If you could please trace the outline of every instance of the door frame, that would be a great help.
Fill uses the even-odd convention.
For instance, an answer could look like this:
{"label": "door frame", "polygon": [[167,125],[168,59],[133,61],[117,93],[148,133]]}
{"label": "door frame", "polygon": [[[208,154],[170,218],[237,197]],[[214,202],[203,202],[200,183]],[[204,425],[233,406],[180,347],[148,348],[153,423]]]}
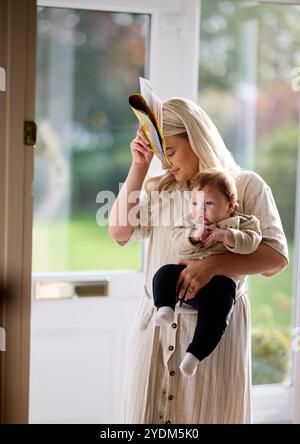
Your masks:
{"label": "door frame", "polygon": [[0,220],[0,285],[1,291],[0,324],[6,331],[6,351],[0,352],[0,423],[28,423],[29,391],[30,316],[31,295],[32,180],[33,176],[33,146],[24,146],[24,120],[34,120],[35,97],[34,99],[35,84],[36,5],[36,0],[3,0],[0,6],[0,65],[6,70],[6,91],[0,91],[0,206],[4,211]]}

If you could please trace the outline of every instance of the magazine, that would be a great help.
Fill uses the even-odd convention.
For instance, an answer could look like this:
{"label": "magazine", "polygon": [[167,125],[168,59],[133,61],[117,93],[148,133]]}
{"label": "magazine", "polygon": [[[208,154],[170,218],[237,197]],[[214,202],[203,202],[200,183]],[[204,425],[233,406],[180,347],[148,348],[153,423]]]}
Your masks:
{"label": "magazine", "polygon": [[164,139],[162,133],[161,127],[162,119],[162,101],[154,94],[149,80],[140,77],[140,93],[133,94],[129,96],[129,103],[138,119],[140,124],[149,140],[151,149],[163,164],[165,167],[169,167],[171,164],[167,156]]}

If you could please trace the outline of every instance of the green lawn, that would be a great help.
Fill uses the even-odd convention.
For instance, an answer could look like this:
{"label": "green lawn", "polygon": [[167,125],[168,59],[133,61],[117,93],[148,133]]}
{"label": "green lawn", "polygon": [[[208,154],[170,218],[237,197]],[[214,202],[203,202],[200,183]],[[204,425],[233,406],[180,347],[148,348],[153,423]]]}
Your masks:
{"label": "green lawn", "polygon": [[[33,272],[82,271],[114,269],[140,269],[141,242],[134,242],[124,247],[120,247],[108,237],[107,227],[98,227],[94,216],[88,216],[75,217],[68,223],[62,222],[49,224],[35,223],[33,233]],[[256,276],[248,278],[252,315],[252,324],[271,328],[275,326],[289,328],[291,320],[292,263],[286,270],[277,276],[270,278]],[[290,258],[293,258],[293,250],[290,244]]]}
{"label": "green lawn", "polygon": [[260,275],[248,277],[249,294],[251,302],[252,320],[252,325],[259,325],[272,328],[276,326],[289,328],[291,324],[292,302],[292,281],[293,259],[293,246],[289,244],[290,265],[281,273],[272,277],[264,277]]}
{"label": "green lawn", "polygon": [[33,272],[40,272],[71,271],[85,271],[109,269],[140,269],[140,264],[141,244],[138,242],[134,242],[126,246],[126,248],[118,246],[108,235],[107,227],[101,227],[97,226],[95,216],[83,216],[74,218],[67,223],[63,222],[58,222],[49,224],[35,223],[33,231]]}

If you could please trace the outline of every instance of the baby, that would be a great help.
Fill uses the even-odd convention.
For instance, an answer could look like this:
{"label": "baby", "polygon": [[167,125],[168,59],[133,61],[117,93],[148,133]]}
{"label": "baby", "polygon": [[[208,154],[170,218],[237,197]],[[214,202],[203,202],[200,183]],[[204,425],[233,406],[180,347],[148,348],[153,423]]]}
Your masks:
{"label": "baby", "polygon": [[[236,212],[237,202],[237,191],[234,179],[224,170],[214,168],[203,172],[194,180],[191,196],[192,211],[172,228],[172,243],[180,259],[202,259],[210,255],[219,254],[228,251],[241,254],[250,254],[256,250],[262,238],[258,220],[255,216],[243,214]],[[181,293],[180,288],[176,291],[176,285],[179,275],[186,265],[172,264],[167,264],[158,269],[153,278],[153,289],[154,303],[158,310],[153,320],[157,326],[173,323],[175,306],[178,300],[182,301],[185,296],[184,303],[198,309],[197,322],[193,338],[180,365],[181,372],[186,376],[191,376],[195,373],[198,363],[209,355],[218,344],[228,324],[235,302],[236,287],[239,281],[239,276],[226,276],[216,275],[202,288],[198,291],[194,298],[188,298],[188,293],[193,292],[193,288],[189,287],[185,295]]]}

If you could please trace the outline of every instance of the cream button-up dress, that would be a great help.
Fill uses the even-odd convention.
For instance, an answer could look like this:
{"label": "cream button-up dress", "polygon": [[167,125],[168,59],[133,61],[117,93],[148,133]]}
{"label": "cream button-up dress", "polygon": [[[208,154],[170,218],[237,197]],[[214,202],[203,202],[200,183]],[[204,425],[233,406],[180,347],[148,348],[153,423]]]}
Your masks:
{"label": "cream button-up dress", "polygon": [[[245,278],[241,279],[237,290],[235,307],[228,326],[220,342],[211,355],[199,363],[196,373],[193,377],[184,377],[179,370],[179,366],[194,331],[197,319],[197,312],[188,306],[176,306],[174,324],[161,327],[155,326],[152,317],[155,310],[152,295],[152,278],[157,269],[168,263],[176,263],[178,258],[171,244],[171,230],[181,214],[176,214],[176,199],[172,199],[173,218],[168,226],[145,224],[143,219],[151,218],[148,208],[141,199],[140,206],[141,225],[135,227],[132,235],[128,242],[135,240],[148,239],[145,289],[140,299],[136,315],[133,322],[128,342],[123,396],[120,423],[163,424],[240,424],[252,422],[251,395],[251,332],[249,303]],[[263,241],[288,259],[288,249],[280,218],[270,188],[259,175],[251,171],[242,170],[237,182],[239,211],[256,216],[260,222]],[[166,211],[171,209],[166,205]]]}

